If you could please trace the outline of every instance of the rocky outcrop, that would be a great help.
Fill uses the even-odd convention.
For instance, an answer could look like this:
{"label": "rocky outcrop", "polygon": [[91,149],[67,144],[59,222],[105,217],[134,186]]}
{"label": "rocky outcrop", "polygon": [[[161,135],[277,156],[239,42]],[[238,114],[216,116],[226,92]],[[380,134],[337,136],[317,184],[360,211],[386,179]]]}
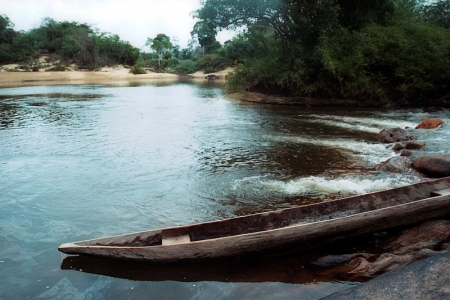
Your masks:
{"label": "rocky outcrop", "polygon": [[377,137],[380,142],[385,143],[392,143],[411,140],[415,137],[408,135],[407,131],[400,128],[393,128],[391,129],[384,129],[380,132],[379,132]]}
{"label": "rocky outcrop", "polygon": [[435,256],[382,275],[370,281],[343,291],[338,292],[321,299],[326,300],[352,300],[371,299],[384,300],[399,299],[422,300],[450,299],[450,251],[436,256]]}
{"label": "rocky outcrop", "polygon": [[339,273],[344,277],[354,280],[358,280],[362,278],[371,277],[400,268],[420,260],[450,251],[450,220],[431,220],[423,223],[413,228],[404,230],[400,234],[381,243],[379,247],[384,253],[380,254],[362,253],[358,253],[339,255],[330,255],[322,257],[311,263],[323,267],[332,267],[331,271],[334,273]]}
{"label": "rocky outcrop", "polygon": [[412,168],[429,177],[438,178],[450,176],[450,155],[434,155],[432,156],[419,157],[414,160],[412,164]]}
{"label": "rocky outcrop", "polygon": [[395,156],[381,163],[375,167],[376,171],[379,171],[389,173],[401,173],[405,172],[409,170],[411,164],[408,158],[404,156]]}
{"label": "rocky outcrop", "polygon": [[446,248],[441,246],[449,242],[450,242],[450,220],[433,220],[431,221],[427,221],[415,227],[402,231],[400,235],[385,242],[382,246],[383,249],[390,253],[397,254],[403,254],[427,248],[427,249]]}
{"label": "rocky outcrop", "polygon": [[417,129],[434,129],[442,125],[443,123],[444,122],[440,119],[437,118],[433,119],[424,119],[420,124],[415,127]]}

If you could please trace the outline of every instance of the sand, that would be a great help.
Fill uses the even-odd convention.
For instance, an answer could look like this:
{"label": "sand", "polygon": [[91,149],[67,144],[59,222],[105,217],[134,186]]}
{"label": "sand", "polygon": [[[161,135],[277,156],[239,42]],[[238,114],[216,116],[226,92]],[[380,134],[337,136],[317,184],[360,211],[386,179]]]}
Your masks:
{"label": "sand", "polygon": [[[23,71],[13,72],[7,72],[6,69],[14,69],[19,65],[15,64],[5,65],[0,67],[0,87],[9,87],[35,85],[62,84],[104,84],[125,85],[131,82],[159,81],[176,81],[181,77],[175,74],[149,72],[145,74],[136,75],[129,73],[129,69],[121,65],[110,67],[105,67],[98,71],[93,71],[77,70],[75,65],[69,66],[65,72],[46,72],[43,68],[38,72],[27,72]],[[206,80],[204,72],[199,71],[187,77],[197,80]],[[225,80],[225,76],[232,70],[230,68],[213,74],[221,76],[221,80]]]}
{"label": "sand", "polygon": [[110,83],[115,84],[127,83],[137,81],[165,81],[178,80],[179,76],[174,74],[149,72],[145,74],[136,75],[129,73],[129,69],[119,66],[111,68],[104,68],[100,71],[93,71],[75,70],[69,67],[67,71],[63,72],[45,72],[43,69],[38,72],[6,72],[5,69],[13,69],[18,65],[5,65],[0,72],[0,87],[22,86],[31,85],[62,84],[106,84]]}

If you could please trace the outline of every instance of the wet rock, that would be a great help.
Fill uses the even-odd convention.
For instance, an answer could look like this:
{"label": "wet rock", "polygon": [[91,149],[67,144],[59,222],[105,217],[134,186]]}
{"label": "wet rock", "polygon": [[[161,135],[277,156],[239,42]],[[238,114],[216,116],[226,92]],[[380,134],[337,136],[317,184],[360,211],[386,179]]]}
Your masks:
{"label": "wet rock", "polygon": [[[423,259],[438,255],[446,252],[449,250],[435,251],[428,249],[421,249],[421,250],[401,255],[397,255],[389,253],[384,253],[379,256],[373,263],[366,263],[366,269],[362,269],[358,270],[363,277],[374,277],[377,275],[401,268],[405,266]],[[355,271],[351,272],[355,274]]]}
{"label": "wet rock", "polygon": [[411,150],[412,149],[419,149],[427,145],[426,144],[425,142],[418,142],[410,141],[408,142],[407,142],[404,148],[407,149]]}
{"label": "wet rock", "polygon": [[376,171],[379,171],[389,173],[401,173],[405,172],[409,170],[411,164],[408,158],[404,156],[396,156],[391,158],[386,161],[379,164],[375,167]]}
{"label": "wet rock", "polygon": [[348,263],[356,258],[361,258],[361,257],[366,259],[372,256],[374,256],[373,254],[363,253],[354,253],[354,254],[332,255],[328,255],[320,258],[312,262],[312,264],[323,267],[335,266],[340,265],[344,265]]}
{"label": "wet rock", "polygon": [[405,149],[400,153],[400,156],[408,157],[412,156],[412,151]]}
{"label": "wet rock", "polygon": [[321,299],[332,300],[344,300],[376,299],[381,300],[402,299],[421,300],[450,299],[450,252],[446,252],[410,265],[400,269],[386,273],[370,281],[343,291],[333,294]]}
{"label": "wet rock", "polygon": [[438,127],[442,125],[443,123],[444,122],[440,119],[436,118],[434,119],[424,119],[420,124],[415,127],[417,129],[433,129]]}
{"label": "wet rock", "polygon": [[380,142],[385,143],[392,143],[396,142],[407,141],[415,138],[412,138],[414,137],[408,135],[407,131],[404,130],[400,128],[393,128],[391,129],[384,129],[380,132],[378,133],[377,137]]}
{"label": "wet rock", "polygon": [[431,220],[409,229],[402,231],[399,236],[389,240],[381,247],[389,253],[398,254],[405,254],[411,252],[420,250],[425,248],[430,249],[443,248],[439,245],[450,241],[450,220]]}
{"label": "wet rock", "polygon": [[397,235],[381,243],[379,247],[385,253],[381,254],[359,253],[340,255],[330,255],[318,259],[313,264],[325,267],[332,267],[329,271],[347,279],[358,280],[369,277],[373,277],[386,272],[401,268],[407,265],[426,258],[450,251],[450,220],[431,220],[409,229],[404,230]]}
{"label": "wet rock", "polygon": [[434,155],[432,156],[419,157],[414,160],[411,167],[429,177],[439,178],[442,177],[450,176],[450,155]]}
{"label": "wet rock", "polygon": [[392,150],[396,152],[401,150],[405,148],[405,144],[403,143],[397,143],[393,146]]}

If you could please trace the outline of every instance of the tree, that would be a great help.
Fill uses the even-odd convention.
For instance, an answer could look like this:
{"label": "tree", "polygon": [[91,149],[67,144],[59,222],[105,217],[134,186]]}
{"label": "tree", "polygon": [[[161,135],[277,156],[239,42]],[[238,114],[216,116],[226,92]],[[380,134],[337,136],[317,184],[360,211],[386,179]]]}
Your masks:
{"label": "tree", "polygon": [[150,48],[154,50],[158,56],[158,64],[160,68],[161,66],[161,60],[163,56],[166,51],[170,51],[172,48],[172,44],[169,37],[167,35],[163,34],[158,34],[155,38],[151,39],[152,38],[147,38],[146,46],[150,46]]}
{"label": "tree", "polygon": [[224,29],[241,29],[242,33],[226,44],[218,53],[239,63],[227,82],[236,87],[250,90],[281,94],[317,97],[328,97],[377,101],[381,104],[396,103],[417,105],[448,94],[450,78],[450,41],[449,18],[450,0],[323,0],[319,1],[303,0],[203,0],[201,8],[194,12],[194,17],[198,19],[193,32],[197,37],[208,39],[216,38],[214,33]]}
{"label": "tree", "polygon": [[13,39],[16,34],[17,33],[13,30],[14,25],[6,15],[0,15],[0,44],[11,44]]}

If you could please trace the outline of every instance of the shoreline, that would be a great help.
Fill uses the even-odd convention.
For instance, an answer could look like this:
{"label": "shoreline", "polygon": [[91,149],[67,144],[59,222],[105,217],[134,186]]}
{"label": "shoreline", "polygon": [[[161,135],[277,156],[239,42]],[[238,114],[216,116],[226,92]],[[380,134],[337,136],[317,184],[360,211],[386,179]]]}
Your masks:
{"label": "shoreline", "polygon": [[[204,77],[208,75],[201,71],[184,76],[168,73],[161,73],[149,72],[146,74],[140,74],[136,75],[129,73],[129,69],[122,66],[117,66],[113,67],[106,67],[99,71],[69,70],[58,72],[54,71],[50,72],[41,71],[37,72],[28,72],[24,71],[8,72],[3,69],[0,72],[0,88],[45,85],[76,84],[112,84],[125,85],[131,82],[173,82],[184,78],[207,81]],[[212,74],[220,76],[222,78],[215,81],[225,81],[225,77],[231,70],[229,67],[228,69],[213,73]]]}
{"label": "shoreline", "polygon": [[178,75],[165,73],[152,73],[136,75],[127,72],[89,71],[67,71],[63,72],[0,72],[0,88],[7,87],[14,87],[38,85],[59,84],[114,84],[124,82],[126,83],[136,81],[175,81],[180,78]]}

